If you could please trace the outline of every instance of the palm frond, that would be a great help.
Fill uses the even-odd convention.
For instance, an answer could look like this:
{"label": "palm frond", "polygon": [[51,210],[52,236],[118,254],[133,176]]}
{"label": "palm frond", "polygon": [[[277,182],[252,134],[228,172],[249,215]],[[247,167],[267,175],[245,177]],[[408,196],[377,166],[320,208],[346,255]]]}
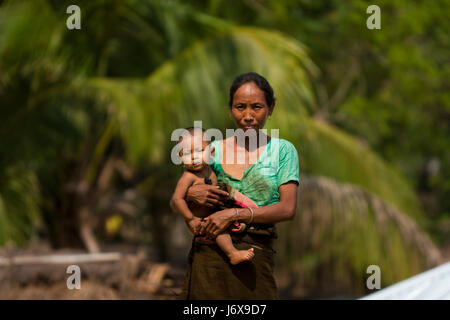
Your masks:
{"label": "palm frond", "polygon": [[[288,104],[289,108],[300,114],[307,115],[307,109],[314,106],[313,96],[309,87],[308,74],[316,72],[303,47],[291,39],[287,39],[278,33],[252,28],[232,27],[233,31],[219,37],[197,42],[174,59],[167,62],[148,77],[144,82],[140,81],[101,79],[92,79],[91,84],[109,94],[114,100],[117,113],[122,120],[136,123],[137,119],[145,124],[127,126],[123,132],[127,142],[135,146],[131,149],[131,158],[135,160],[153,154],[159,154],[171,144],[167,134],[178,127],[191,125],[194,119],[203,121],[205,127],[217,127],[222,129],[233,125],[227,114],[227,96],[224,92],[237,74],[252,70],[265,75],[279,93],[279,99],[296,100],[296,104]],[[136,143],[136,130],[140,130],[142,136],[153,144]],[[280,67],[271,67],[270,61],[284,61]],[[278,45],[284,41],[286,49]],[[151,157],[155,161],[162,157]]]}
{"label": "palm frond", "polygon": [[[276,243],[279,270],[289,270],[297,285],[305,289],[319,288],[320,295],[330,295],[344,292],[348,294],[361,295],[366,291],[367,266],[374,265],[380,266],[382,287],[392,284],[437,265],[443,261],[439,250],[430,239],[412,219],[375,195],[367,192],[357,186],[346,183],[340,183],[325,177],[302,175],[298,201],[299,205],[295,220],[291,223],[282,223],[278,225],[278,239]],[[330,283],[334,285],[323,286]],[[308,292],[313,295],[318,293]]]}
{"label": "palm frond", "polygon": [[17,245],[21,245],[27,241],[34,232],[35,223],[39,215],[38,204],[38,186],[36,178],[34,174],[28,170],[16,167],[4,168],[0,171],[0,245],[4,245],[8,243]]}
{"label": "palm frond", "polygon": [[324,175],[342,182],[348,182],[361,186],[417,219],[421,219],[417,201],[411,188],[403,178],[366,147],[350,136],[331,126],[320,122],[310,116],[315,107],[314,96],[310,85],[318,71],[307,55],[307,50],[298,42],[279,33],[257,28],[231,27],[229,32],[215,38],[197,42],[174,59],[165,63],[145,80],[115,80],[100,78],[91,80],[90,84],[112,100],[120,125],[122,134],[127,143],[129,157],[134,163],[143,159],[157,165],[168,160],[169,149],[174,144],[169,141],[171,131],[177,128],[192,125],[194,120],[202,120],[205,128],[215,127],[221,129],[234,127],[228,114],[226,90],[236,74],[253,71],[263,74],[273,86],[278,98],[275,113],[266,128],[280,129],[280,136],[291,140],[299,150],[302,172]]}

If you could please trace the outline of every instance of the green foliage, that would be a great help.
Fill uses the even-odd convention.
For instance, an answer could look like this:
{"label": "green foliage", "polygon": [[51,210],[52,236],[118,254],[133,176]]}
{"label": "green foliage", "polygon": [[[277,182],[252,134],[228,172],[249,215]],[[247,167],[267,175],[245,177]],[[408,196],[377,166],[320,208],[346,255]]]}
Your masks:
{"label": "green foliage", "polygon": [[[433,264],[435,248],[405,214],[422,226],[428,226],[412,187],[419,187],[417,172],[428,158],[438,157],[442,170],[426,183],[436,199],[435,211],[438,216],[449,212],[450,177],[449,128],[450,99],[448,94],[449,62],[448,18],[441,13],[450,10],[448,2],[441,0],[426,3],[381,1],[382,30],[370,31],[365,26],[367,1],[250,1],[232,2],[221,0],[183,2],[175,0],[76,1],[82,9],[82,30],[69,31],[65,26],[67,1],[38,0],[34,1],[4,1],[0,6],[0,222],[0,245],[9,242],[24,244],[33,233],[33,226],[41,214],[48,225],[57,226],[63,210],[71,207],[75,198],[66,198],[71,181],[85,181],[94,191],[98,177],[107,156],[124,157],[140,175],[148,175],[136,188],[150,196],[148,207],[156,222],[158,213],[169,210],[164,205],[179,171],[170,162],[171,134],[174,129],[193,125],[194,120],[202,120],[204,128],[233,128],[227,105],[227,89],[235,76],[243,72],[254,71],[263,74],[274,87],[277,98],[276,110],[266,129],[280,128],[280,137],[293,141],[299,152],[302,173],[326,177],[338,186],[334,189],[323,188],[315,203],[320,204],[323,197],[330,200],[330,207],[302,212],[295,222],[283,224],[279,247],[281,260],[302,278],[312,279],[308,286],[319,287],[327,278],[320,277],[323,271],[332,270],[330,279],[341,279],[342,291],[361,293],[363,265],[380,264],[387,285]],[[332,196],[336,189],[346,190],[347,183],[353,186],[348,195]],[[119,193],[125,187],[113,179],[112,185]]]}
{"label": "green foliage", "polygon": [[[0,110],[2,125],[0,129],[1,142],[0,147],[0,193],[2,200],[2,235],[0,243],[11,242],[22,245],[32,234],[34,224],[51,196],[61,195],[61,172],[72,158],[79,156],[80,146],[88,139],[87,135],[90,121],[95,122],[99,117],[88,97],[88,91],[81,86],[88,63],[83,59],[72,61],[73,54],[64,45],[65,24],[61,24],[47,1],[26,1],[22,2],[7,2],[0,10]],[[39,211],[36,203],[39,199]]]}
{"label": "green foliage", "polygon": [[[368,0],[342,1],[278,0],[235,2],[231,7],[227,1],[208,1],[209,6],[200,1],[194,1],[194,5],[205,12],[238,24],[246,24],[276,29],[299,40],[310,49],[310,55],[321,71],[319,78],[314,83],[318,103],[316,115],[364,141],[383,158],[398,168],[418,191],[423,192],[426,188],[431,199],[430,203],[425,203],[425,210],[429,216],[438,216],[450,212],[448,183],[450,179],[449,128],[450,101],[449,96],[450,63],[448,53],[450,49],[448,12],[450,11],[450,3],[445,0],[420,2],[405,0],[376,2],[381,10],[381,30],[370,30],[366,28],[366,8],[374,3]],[[440,162],[440,172],[421,186],[419,173],[429,160],[435,158]]]}
{"label": "green foliage", "polygon": [[[110,93],[116,107],[118,120],[130,151],[130,160],[135,162],[144,157],[160,164],[167,159],[162,156],[168,154],[174,143],[170,143],[167,138],[174,129],[191,125],[195,119],[202,120],[205,128],[217,127],[222,129],[233,125],[228,117],[227,96],[223,94],[223,90],[236,74],[251,70],[265,74],[278,94],[276,112],[267,128],[280,128],[280,135],[291,140],[298,147],[302,164],[302,171],[331,177],[340,181],[346,181],[363,187],[416,218],[420,220],[421,214],[413,192],[398,172],[388,167],[372,152],[351,137],[328,125],[309,117],[315,106],[308,77],[318,73],[306,55],[303,46],[294,40],[273,32],[257,29],[233,27],[230,32],[215,39],[197,43],[175,59],[167,62],[144,82],[140,81],[97,79],[92,81],[93,86]],[[333,154],[333,161],[329,161],[327,154]],[[280,61],[274,67],[269,61]],[[245,54],[235,54],[235,52],[245,52]]]}
{"label": "green foliage", "polygon": [[354,185],[336,182],[325,177],[302,175],[298,201],[300,205],[293,223],[281,224],[277,226],[278,234],[276,245],[278,269],[290,273],[293,282],[299,284],[310,295],[335,296],[344,292],[348,295],[359,296],[366,292],[367,266],[376,265],[381,268],[381,286],[385,287],[441,263],[440,252],[414,221],[393,207],[385,203],[375,196]]}
{"label": "green foliage", "polygon": [[3,168],[0,172],[0,178],[2,182],[0,185],[0,244],[5,244],[9,243],[16,244],[23,244],[27,242],[34,233],[34,225],[39,217],[37,181],[35,175],[29,170],[23,168],[15,167]]}

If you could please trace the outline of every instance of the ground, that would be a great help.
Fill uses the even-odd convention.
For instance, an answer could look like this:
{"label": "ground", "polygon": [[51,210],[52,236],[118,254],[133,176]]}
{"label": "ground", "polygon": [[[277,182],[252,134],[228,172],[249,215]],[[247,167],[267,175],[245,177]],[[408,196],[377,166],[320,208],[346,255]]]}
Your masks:
{"label": "ground", "polygon": [[[154,251],[149,247],[122,244],[105,246],[103,251],[110,252],[121,252],[124,258],[117,262],[83,263],[79,265],[81,272],[81,290],[67,288],[67,280],[70,275],[66,273],[67,265],[35,265],[0,267],[0,299],[62,299],[66,300],[79,299],[107,299],[149,299],[153,300],[164,299],[179,299],[183,287],[188,250],[180,249],[176,259],[162,264],[158,262]],[[79,249],[70,249],[52,250],[46,243],[37,243],[25,249],[6,247],[0,247],[0,257],[6,257],[30,255],[69,254],[86,253]],[[281,299],[299,299],[309,297],[301,286],[290,287],[289,275],[283,274],[275,274]],[[442,249],[445,261],[450,261],[450,245]],[[339,298],[346,299],[356,297],[339,296]]]}
{"label": "ground", "polygon": [[[182,262],[176,262],[165,264],[160,264],[153,258],[154,254],[150,248],[127,246],[122,245],[109,247],[106,251],[122,252],[125,258],[118,262],[79,263],[81,274],[81,290],[67,288],[67,279],[72,275],[65,272],[69,264],[49,265],[42,264],[0,267],[0,299],[177,299],[181,292],[183,286],[185,267]],[[0,256],[5,257],[24,255],[71,254],[86,253],[78,249],[51,250],[47,245],[41,243],[26,249],[10,248],[0,248]]]}

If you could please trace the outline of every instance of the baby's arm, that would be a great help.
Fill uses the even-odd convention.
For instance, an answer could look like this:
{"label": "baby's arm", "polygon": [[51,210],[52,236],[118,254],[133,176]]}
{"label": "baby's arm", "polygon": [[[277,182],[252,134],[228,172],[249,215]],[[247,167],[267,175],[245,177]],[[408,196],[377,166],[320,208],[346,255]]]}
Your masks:
{"label": "baby's arm", "polygon": [[186,170],[181,177],[178,182],[175,190],[170,202],[170,206],[173,211],[178,213],[182,215],[185,219],[187,221],[194,219],[194,215],[189,208],[185,199],[185,195],[188,188],[192,185],[196,178],[190,173]]}

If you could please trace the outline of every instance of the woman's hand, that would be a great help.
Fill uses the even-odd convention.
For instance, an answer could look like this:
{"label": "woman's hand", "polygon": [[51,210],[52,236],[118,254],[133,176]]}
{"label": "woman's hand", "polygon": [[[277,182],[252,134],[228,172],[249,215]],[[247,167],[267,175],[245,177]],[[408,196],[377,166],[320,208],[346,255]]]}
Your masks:
{"label": "woman's hand", "polygon": [[220,206],[224,205],[222,201],[228,196],[228,193],[224,191],[219,189],[219,186],[210,185],[204,184],[200,184],[189,187],[186,194],[186,200],[200,205],[206,206],[213,209],[216,205]]}
{"label": "woman's hand", "polygon": [[234,208],[230,208],[232,209],[227,209],[216,212],[203,219],[200,228],[199,234],[204,234],[208,237],[214,239],[218,235],[226,230],[229,226],[235,219],[235,212]]}

